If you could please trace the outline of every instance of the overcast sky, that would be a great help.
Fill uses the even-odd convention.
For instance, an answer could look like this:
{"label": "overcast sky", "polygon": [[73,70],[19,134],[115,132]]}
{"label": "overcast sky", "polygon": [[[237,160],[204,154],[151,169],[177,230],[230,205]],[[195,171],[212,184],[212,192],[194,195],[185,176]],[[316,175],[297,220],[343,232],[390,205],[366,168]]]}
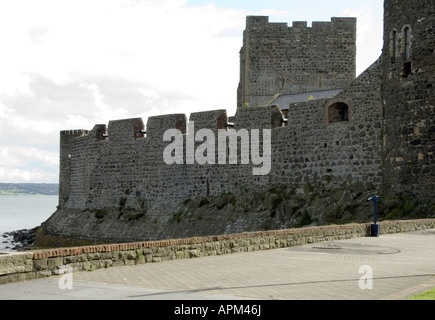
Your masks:
{"label": "overcast sky", "polygon": [[234,115],[236,108],[236,95],[239,78],[239,51],[242,45],[242,35],[247,15],[267,15],[272,22],[309,21],[330,21],[331,17],[358,17],[357,50],[357,74],[361,73],[381,55],[383,4],[381,0],[266,0],[36,0],[1,0],[0,8],[0,182],[58,182],[59,131],[69,129],[92,129],[94,125],[118,119],[142,117],[145,123],[149,116],[173,113],[187,113],[217,109],[227,109],[229,115]]}

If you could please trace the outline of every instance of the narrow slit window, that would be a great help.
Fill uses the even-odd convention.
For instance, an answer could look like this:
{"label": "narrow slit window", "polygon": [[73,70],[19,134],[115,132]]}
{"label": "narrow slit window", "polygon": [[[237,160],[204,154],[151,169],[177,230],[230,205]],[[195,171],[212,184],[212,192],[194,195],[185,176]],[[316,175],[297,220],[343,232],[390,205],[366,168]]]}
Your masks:
{"label": "narrow slit window", "polygon": [[397,43],[397,32],[395,29],[392,33],[391,46],[391,59],[392,63],[395,63],[396,61],[397,55],[396,57]]}
{"label": "narrow slit window", "polygon": [[412,35],[410,27],[406,27],[403,29],[404,37],[404,61],[405,59],[403,66],[403,76],[406,77],[412,73],[411,51],[411,39]]}
{"label": "narrow slit window", "polygon": [[412,70],[412,66],[411,61],[408,61],[404,63],[403,72],[405,76],[407,76],[411,74]]}
{"label": "narrow slit window", "polygon": [[405,39],[405,60],[407,61],[411,59],[411,31],[409,27],[406,27],[404,31]]}

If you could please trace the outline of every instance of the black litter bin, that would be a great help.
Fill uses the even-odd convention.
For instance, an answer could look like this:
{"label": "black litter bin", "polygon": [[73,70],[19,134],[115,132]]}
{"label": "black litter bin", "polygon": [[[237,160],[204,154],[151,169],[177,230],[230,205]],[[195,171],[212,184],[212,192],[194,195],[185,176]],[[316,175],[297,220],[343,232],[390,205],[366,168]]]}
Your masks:
{"label": "black litter bin", "polygon": [[380,225],[378,224],[371,224],[371,233],[370,233],[372,237],[379,237],[380,235]]}

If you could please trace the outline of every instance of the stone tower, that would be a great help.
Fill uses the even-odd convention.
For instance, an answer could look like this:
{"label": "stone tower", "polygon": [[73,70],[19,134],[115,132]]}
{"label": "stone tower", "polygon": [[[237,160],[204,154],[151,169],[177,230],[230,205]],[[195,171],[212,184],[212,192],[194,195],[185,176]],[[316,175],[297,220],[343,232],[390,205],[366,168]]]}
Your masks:
{"label": "stone tower", "polygon": [[387,199],[392,197],[406,201],[421,212],[434,211],[435,185],[435,93],[434,89],[435,69],[435,0],[418,0],[414,1],[396,0],[384,0],[384,45],[382,59],[383,63],[382,88],[385,121],[384,140],[384,169],[385,195]]}
{"label": "stone tower", "polygon": [[244,33],[243,47],[240,52],[240,81],[238,91],[238,107],[245,106],[261,106],[266,104],[277,94],[290,94],[331,89],[344,88],[355,79],[356,71],[356,18],[332,18],[330,22],[313,22],[311,27],[307,27],[307,22],[293,22],[292,27],[288,27],[287,23],[269,23],[268,16],[248,16]]}

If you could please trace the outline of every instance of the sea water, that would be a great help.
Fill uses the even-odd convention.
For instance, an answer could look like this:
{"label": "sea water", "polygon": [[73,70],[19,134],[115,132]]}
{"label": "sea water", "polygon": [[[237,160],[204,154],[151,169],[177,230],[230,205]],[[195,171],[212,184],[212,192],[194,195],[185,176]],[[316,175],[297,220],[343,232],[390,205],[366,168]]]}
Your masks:
{"label": "sea water", "polygon": [[4,232],[9,232],[17,230],[30,229],[38,226],[45,221],[56,211],[56,207],[58,204],[58,196],[40,195],[0,195],[0,251],[7,250],[8,242],[10,239],[3,236]]}

